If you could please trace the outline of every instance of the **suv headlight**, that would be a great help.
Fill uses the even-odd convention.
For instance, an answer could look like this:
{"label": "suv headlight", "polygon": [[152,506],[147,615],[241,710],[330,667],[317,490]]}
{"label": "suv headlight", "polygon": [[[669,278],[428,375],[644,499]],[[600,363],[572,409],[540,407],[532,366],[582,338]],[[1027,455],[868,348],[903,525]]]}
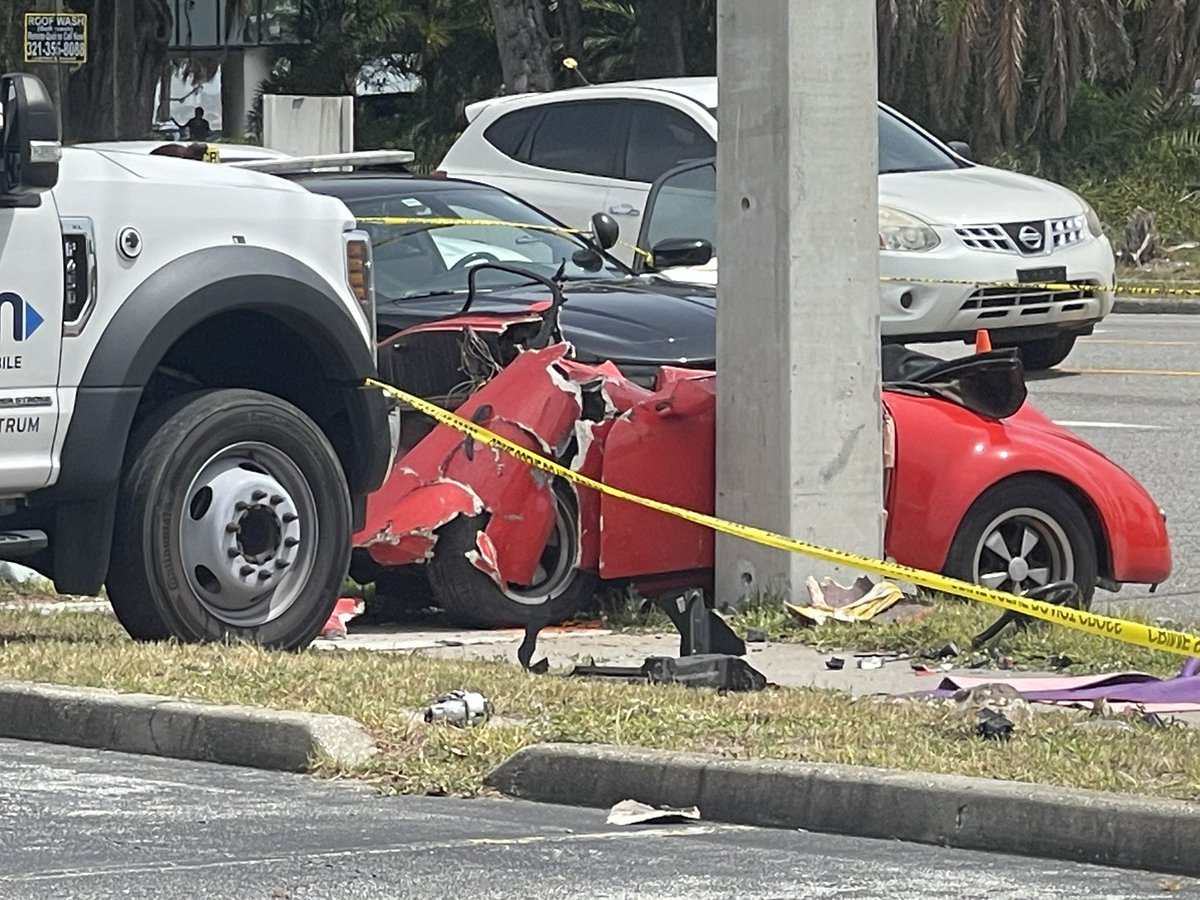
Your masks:
{"label": "suv headlight", "polygon": [[925,222],[914,216],[896,209],[880,206],[879,211],[879,246],[881,250],[921,252],[935,249],[941,242],[935,231]]}
{"label": "suv headlight", "polygon": [[1093,237],[1098,238],[1103,235],[1103,230],[1102,223],[1098,215],[1089,203],[1076,193],[1071,192],[1072,196],[1077,200],[1082,207],[1083,214],[1085,218],[1089,232]]}
{"label": "suv headlight", "polygon": [[1103,229],[1101,221],[1098,215],[1087,201],[1081,201],[1084,208],[1084,212],[1089,230],[1092,236],[1098,238],[1103,235]]}

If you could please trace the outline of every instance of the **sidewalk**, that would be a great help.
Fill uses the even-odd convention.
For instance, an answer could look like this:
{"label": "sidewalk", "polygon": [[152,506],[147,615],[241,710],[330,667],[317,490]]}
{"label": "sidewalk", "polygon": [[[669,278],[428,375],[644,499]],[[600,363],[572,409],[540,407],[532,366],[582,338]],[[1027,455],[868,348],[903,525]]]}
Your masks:
{"label": "sidewalk", "polygon": [[[911,660],[882,655],[882,668],[860,669],[853,651],[820,651],[800,643],[748,643],[746,659],[771,682],[786,687],[809,687],[843,690],[855,696],[883,693],[902,694],[934,689],[945,675],[958,674],[999,679],[1052,673],[1047,672],[950,669],[923,676],[912,671]],[[352,619],[347,638],[315,641],[314,647],[324,650],[402,652],[452,660],[507,660],[517,665],[517,649],[523,638],[522,630],[469,630],[403,625],[356,625]],[[603,629],[546,629],[540,634],[534,660],[547,657],[552,669],[568,668],[571,664],[588,661],[603,665],[640,666],[647,656],[678,656],[679,640],[675,632],[649,633],[617,633]],[[844,659],[844,669],[830,670],[825,663],[833,656]],[[933,669],[939,664],[925,661]]]}

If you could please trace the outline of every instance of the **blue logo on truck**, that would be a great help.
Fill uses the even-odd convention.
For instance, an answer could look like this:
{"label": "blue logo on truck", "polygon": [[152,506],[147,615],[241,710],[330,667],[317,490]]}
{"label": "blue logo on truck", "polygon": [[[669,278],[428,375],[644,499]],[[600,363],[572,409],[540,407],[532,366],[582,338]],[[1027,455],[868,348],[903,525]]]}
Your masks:
{"label": "blue logo on truck", "polygon": [[36,309],[17,294],[10,292],[2,292],[0,296],[0,317],[5,307],[11,308],[12,314],[12,339],[18,342],[26,340],[31,337],[44,322],[44,318]]}

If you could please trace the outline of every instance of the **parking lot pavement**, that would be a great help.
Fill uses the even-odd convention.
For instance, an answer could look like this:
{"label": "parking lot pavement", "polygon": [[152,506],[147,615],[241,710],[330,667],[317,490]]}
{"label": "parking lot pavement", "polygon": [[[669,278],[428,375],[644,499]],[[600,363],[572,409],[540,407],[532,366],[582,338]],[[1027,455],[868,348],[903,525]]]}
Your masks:
{"label": "parking lot pavement", "polygon": [[[606,825],[604,812],[508,801],[378,796],[367,787],[226,767],[0,740],[0,839],[6,862],[0,870],[0,895],[9,900],[191,897],[282,900],[360,898],[574,898],[664,898],[919,898],[925,900],[986,896],[998,900],[1157,897],[1176,880],[1146,873],[782,830],[764,830],[704,823],[624,828]],[[1186,897],[1193,882],[1179,881]]]}

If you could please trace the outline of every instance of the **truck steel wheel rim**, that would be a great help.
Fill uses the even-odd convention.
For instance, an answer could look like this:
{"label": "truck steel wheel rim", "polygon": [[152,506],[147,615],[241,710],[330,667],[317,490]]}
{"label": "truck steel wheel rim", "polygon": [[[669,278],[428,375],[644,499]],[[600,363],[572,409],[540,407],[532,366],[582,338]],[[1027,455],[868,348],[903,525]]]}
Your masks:
{"label": "truck steel wheel rim", "polygon": [[531,606],[541,605],[554,599],[564,592],[573,579],[577,553],[576,532],[570,506],[555,492],[556,516],[554,526],[545,549],[535,571],[531,585],[523,587],[510,584],[504,591],[505,596],[518,603]]}
{"label": "truck steel wheel rim", "polygon": [[996,517],[984,530],[975,550],[973,565],[974,580],[986,587],[1018,594],[1041,585],[1074,578],[1075,560],[1071,543],[1065,531],[1055,518],[1041,510],[1030,508],[1020,508],[1007,511]]}
{"label": "truck steel wheel rim", "polygon": [[219,451],[202,466],[184,494],[176,554],[191,590],[207,611],[227,624],[240,627],[257,626],[273,620],[290,608],[305,590],[315,559],[319,536],[315,497],[302,471],[286,454],[267,444],[246,441]]}

